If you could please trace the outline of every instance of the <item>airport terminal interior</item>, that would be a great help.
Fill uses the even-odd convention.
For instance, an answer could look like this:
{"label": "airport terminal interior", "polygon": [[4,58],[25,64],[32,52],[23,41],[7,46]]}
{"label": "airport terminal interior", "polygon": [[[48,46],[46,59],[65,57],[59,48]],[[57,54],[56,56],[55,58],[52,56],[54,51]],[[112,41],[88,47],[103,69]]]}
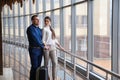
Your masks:
{"label": "airport terminal interior", "polygon": [[[49,16],[51,19],[51,26],[55,31],[57,40],[58,40],[63,47],[64,47],[65,51],[63,51],[59,49],[56,50],[57,56],[57,80],[120,80],[120,0],[1,0],[0,3],[0,80],[29,80],[29,77],[31,65],[30,58],[28,50],[29,45],[27,36],[26,31],[29,26],[31,23],[31,16],[34,15],[38,15],[40,21],[39,26],[42,29],[44,26],[44,20],[45,16]],[[50,79],[50,80],[54,80],[52,78],[52,64],[50,59],[48,68]],[[42,60],[42,67],[44,64],[44,60]]]}

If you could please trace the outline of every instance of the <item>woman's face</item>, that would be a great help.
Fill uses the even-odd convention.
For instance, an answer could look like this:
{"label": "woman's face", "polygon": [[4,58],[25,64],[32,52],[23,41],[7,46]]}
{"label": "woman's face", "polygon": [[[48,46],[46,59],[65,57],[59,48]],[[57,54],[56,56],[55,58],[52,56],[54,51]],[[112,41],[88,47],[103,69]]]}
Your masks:
{"label": "woman's face", "polygon": [[45,19],[45,25],[49,26],[50,24],[50,20],[49,19]]}

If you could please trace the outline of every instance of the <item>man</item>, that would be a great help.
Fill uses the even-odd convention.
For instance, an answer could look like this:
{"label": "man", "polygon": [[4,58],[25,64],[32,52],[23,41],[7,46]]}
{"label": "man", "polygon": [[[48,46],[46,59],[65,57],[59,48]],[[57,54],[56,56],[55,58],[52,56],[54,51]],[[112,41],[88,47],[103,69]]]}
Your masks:
{"label": "man", "polygon": [[30,80],[36,80],[36,70],[40,65],[41,67],[42,56],[43,52],[43,48],[47,49],[47,47],[45,47],[42,41],[42,31],[39,27],[39,19],[37,15],[33,15],[31,18],[32,23],[27,29],[27,35],[29,43],[29,52],[31,63],[30,78]]}

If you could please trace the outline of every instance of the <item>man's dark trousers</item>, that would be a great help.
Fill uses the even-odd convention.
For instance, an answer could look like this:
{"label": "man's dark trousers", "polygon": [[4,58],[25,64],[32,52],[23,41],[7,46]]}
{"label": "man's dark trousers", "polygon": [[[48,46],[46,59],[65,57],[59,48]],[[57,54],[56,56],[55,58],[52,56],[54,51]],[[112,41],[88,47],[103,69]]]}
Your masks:
{"label": "man's dark trousers", "polygon": [[36,80],[36,70],[41,64],[42,57],[43,51],[42,51],[44,47],[44,43],[42,41],[42,30],[38,27],[36,27],[36,26],[32,24],[33,25],[30,25],[27,29],[27,35],[29,43],[29,52],[31,63],[30,78],[30,80]]}
{"label": "man's dark trousers", "polygon": [[30,77],[30,80],[32,80],[36,79],[36,72],[37,68],[41,65],[42,58],[42,54],[43,54],[42,50],[38,48],[29,48],[29,52],[31,63]]}

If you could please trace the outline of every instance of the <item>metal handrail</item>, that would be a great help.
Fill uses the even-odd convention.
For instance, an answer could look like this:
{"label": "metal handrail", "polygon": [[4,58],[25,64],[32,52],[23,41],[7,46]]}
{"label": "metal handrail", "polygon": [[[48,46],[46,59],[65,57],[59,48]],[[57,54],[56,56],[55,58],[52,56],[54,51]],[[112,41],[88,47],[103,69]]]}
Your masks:
{"label": "metal handrail", "polygon": [[[110,71],[99,66],[90,61],[86,60],[83,58],[82,58],[79,56],[75,54],[72,54],[72,53],[65,50],[66,51],[62,51],[70,55],[83,61],[86,62],[86,63],[98,68],[99,69],[107,73],[107,76],[109,74],[116,77],[120,79],[120,75],[112,71]],[[9,41],[7,40],[1,40],[5,43],[6,43],[14,45],[25,48],[27,49],[28,47],[28,45],[19,43],[17,44],[16,45],[17,42],[12,43],[12,41],[7,42]],[[58,48],[61,52],[62,50],[61,51],[58,47],[57,50]]]}
{"label": "metal handrail", "polygon": [[[86,60],[75,54],[73,54],[67,51],[62,51],[70,55],[83,61],[86,62],[86,63],[98,68],[99,69],[107,73],[107,76],[109,74],[116,77],[120,79],[120,75],[112,71],[110,71],[99,66],[90,61]],[[58,47],[57,50],[58,48],[61,52],[62,50],[61,51]]]}

